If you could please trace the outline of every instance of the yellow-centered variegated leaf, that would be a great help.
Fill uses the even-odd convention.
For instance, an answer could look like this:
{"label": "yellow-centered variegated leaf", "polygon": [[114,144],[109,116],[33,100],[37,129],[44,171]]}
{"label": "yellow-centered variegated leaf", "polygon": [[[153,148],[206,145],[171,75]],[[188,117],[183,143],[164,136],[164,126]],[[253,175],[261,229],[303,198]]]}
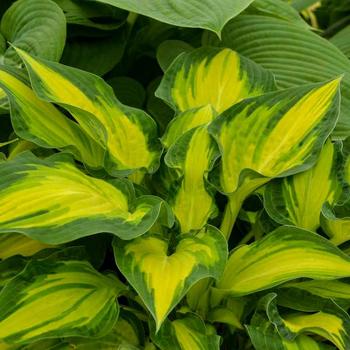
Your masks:
{"label": "yellow-centered variegated leaf", "polygon": [[339,299],[350,300],[350,284],[344,281],[338,280],[331,280],[327,281],[321,280],[308,280],[310,281],[290,282],[280,286],[280,288],[290,288],[297,289],[308,292],[312,294],[323,298],[332,299]]}
{"label": "yellow-centered variegated leaf", "polygon": [[104,162],[104,149],[97,143],[80,128],[78,124],[67,118],[66,116],[50,103],[40,100],[26,83],[16,75],[14,71],[8,67],[0,66],[0,85],[4,90],[9,98],[11,109],[11,116],[12,124],[16,133],[21,137],[37,144],[42,147],[63,149],[72,152],[77,159],[82,161],[88,166],[94,168],[102,167]]}
{"label": "yellow-centered variegated leaf", "polygon": [[176,111],[181,112],[194,108],[211,104],[216,111],[220,113],[246,97],[259,95],[267,91],[275,90],[274,81],[272,74],[250,61],[229,49],[201,48],[188,53],[180,55],[173,63],[166,72],[164,78],[155,94],[171,105]]}
{"label": "yellow-centered variegated leaf", "polygon": [[210,123],[217,116],[211,105],[207,105],[202,107],[191,109],[179,114],[172,120],[170,122],[165,133],[162,138],[162,143],[167,149],[175,143],[183,134],[192,129],[196,127]]}
{"label": "yellow-centered variegated leaf", "polygon": [[40,251],[44,249],[52,247],[53,246],[48,245],[27,237],[21,234],[15,233],[10,233],[6,234],[0,234],[0,259],[5,259],[14,255],[31,256]]}
{"label": "yellow-centered variegated leaf", "polygon": [[220,346],[220,337],[217,335],[210,332],[204,323],[199,317],[192,315],[185,316],[186,317],[172,321],[166,320],[158,333],[153,335],[152,339],[157,346],[162,350],[219,350]]}
{"label": "yellow-centered variegated leaf", "polygon": [[151,117],[141,110],[122,105],[115,96],[112,88],[100,78],[90,73],[56,63],[33,57],[18,48],[17,51],[25,63],[29,73],[33,89],[39,97],[46,101],[57,103],[69,111],[84,131],[104,148],[106,152],[105,167],[111,174],[121,174],[144,168],[151,172],[157,168],[160,151],[157,136],[156,124]]}
{"label": "yellow-centered variegated leaf", "polygon": [[319,305],[317,312],[304,313],[298,312],[290,312],[280,316],[276,301],[278,302],[277,294],[271,293],[261,299],[266,309],[266,313],[270,321],[276,328],[281,336],[287,339],[293,339],[299,334],[314,334],[323,337],[331,342],[340,350],[347,350],[350,346],[350,337],[349,333],[350,327],[350,318],[346,311],[331,300],[326,301]]}
{"label": "yellow-centered variegated leaf", "polygon": [[42,160],[26,152],[9,161],[0,163],[0,176],[1,180],[0,189],[0,232],[16,232],[21,233],[45,243],[58,244],[100,232],[108,232],[113,233],[124,239],[131,239],[144,233],[150,229],[157,219],[161,210],[163,201],[159,198],[151,196],[142,196],[135,200],[132,188],[129,182],[122,180],[113,180],[109,182],[88,176],[76,168],[68,155],[61,154]]}
{"label": "yellow-centered variegated leaf", "polygon": [[341,189],[341,185],[338,180],[338,157],[336,149],[336,145],[331,143],[331,141],[327,141],[322,150],[319,158],[315,166],[308,170],[282,179],[277,179],[269,184],[264,192],[265,208],[271,217],[280,224],[288,224],[297,226],[309,230],[314,231],[320,226],[320,214],[324,203],[327,202],[333,205],[340,195]]}
{"label": "yellow-centered variegated leaf", "polygon": [[192,230],[199,230],[207,223],[208,219],[216,213],[216,208],[215,201],[206,181],[207,174],[213,166],[216,159],[219,155],[219,151],[215,142],[208,132],[206,125],[202,125],[187,132],[176,141],[170,148],[165,157],[165,162],[168,167],[176,169],[179,175],[179,179],[172,185],[168,200],[179,223],[182,232],[189,232]]}
{"label": "yellow-centered variegated leaf", "polygon": [[324,142],[336,124],[339,112],[339,78],[326,83],[317,84],[275,92],[242,101],[224,112],[221,116],[212,122],[209,128],[210,132],[218,142],[222,156],[221,164],[216,177],[219,189],[223,192],[229,194],[229,202],[221,228],[225,235],[229,235],[243,200],[258,187],[275,177],[291,175],[308,169],[315,163]]}
{"label": "yellow-centered variegated leaf", "polygon": [[117,264],[120,270],[137,292],[156,321],[157,331],[168,314],[179,302],[193,284],[199,280],[208,277],[218,278],[222,273],[226,260],[227,248],[226,241],[220,232],[212,226],[208,226],[195,235],[180,235],[176,246],[172,247],[171,242],[158,235],[149,235],[138,238],[129,242],[117,240],[114,241],[114,251]]}
{"label": "yellow-centered variegated leaf", "polygon": [[103,336],[111,330],[118,316],[118,305],[116,299],[120,291],[120,283],[115,277],[105,276],[94,270],[89,263],[77,261],[55,261],[49,259],[38,261],[33,261],[28,264],[24,271],[11,280],[0,292],[0,339],[7,343],[21,344],[52,337],[79,336]]}
{"label": "yellow-centered variegated leaf", "polygon": [[324,347],[322,343],[318,343],[311,337],[302,334],[297,337],[291,341],[283,338],[276,332],[265,330],[262,327],[256,326],[247,325],[246,328],[253,345],[256,350],[269,350],[273,349],[284,350],[331,350],[327,347]]}
{"label": "yellow-centered variegated leaf", "polygon": [[330,239],[334,244],[339,245],[345,242],[350,240],[350,203],[348,202],[342,205],[331,207],[328,203],[323,206],[321,218],[321,225],[324,232],[328,235]]}
{"label": "yellow-centered variegated leaf", "polygon": [[260,240],[248,245],[239,246],[230,256],[223,275],[217,285],[218,288],[228,293],[239,296],[253,293],[262,290],[267,289],[293,279],[304,277],[321,280],[330,280],[345,277],[350,277],[350,258],[326,239],[309,231],[290,226],[282,226]]}

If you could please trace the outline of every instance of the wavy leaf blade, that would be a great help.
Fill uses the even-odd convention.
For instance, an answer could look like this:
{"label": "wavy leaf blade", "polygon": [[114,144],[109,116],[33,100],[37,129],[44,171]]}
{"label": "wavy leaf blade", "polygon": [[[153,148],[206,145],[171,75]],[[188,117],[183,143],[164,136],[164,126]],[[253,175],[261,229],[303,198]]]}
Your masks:
{"label": "wavy leaf blade", "polygon": [[284,282],[298,278],[304,277],[322,280],[329,280],[346,277],[350,277],[350,258],[326,239],[309,231],[290,226],[285,226],[277,229],[262,239],[251,244],[242,246],[233,251],[228,261],[222,278],[218,283],[217,287],[231,294],[239,296],[249,294],[275,286]]}
{"label": "wavy leaf blade", "polygon": [[130,239],[146,232],[156,222],[162,206],[162,200],[156,197],[148,196],[140,197],[135,201],[129,184],[122,180],[115,180],[112,184],[100,179],[89,177],[79,170],[70,162],[70,158],[63,155],[53,156],[45,160],[40,160],[27,152],[13,160],[0,164],[0,176],[3,180],[0,189],[0,201],[2,209],[0,217],[0,232],[19,232],[45,243],[58,244],[101,232],[111,232],[125,239]]}
{"label": "wavy leaf blade", "polygon": [[0,293],[0,302],[2,306],[0,313],[0,339],[8,343],[23,344],[50,337],[65,336],[100,336],[110,332],[118,316],[119,309],[115,299],[119,293],[119,282],[113,278],[104,276],[96,271],[87,262],[69,261],[60,261],[56,262],[48,261],[33,261],[28,264],[24,271],[11,280]]}
{"label": "wavy leaf blade", "polygon": [[30,75],[33,89],[39,97],[46,101],[59,104],[68,110],[78,122],[83,130],[107,151],[105,162],[106,169],[113,174],[118,175],[144,168],[152,172],[157,168],[160,154],[155,121],[143,111],[122,105],[115,96],[112,88],[100,78],[90,73],[56,63],[46,61],[33,57],[21,50],[17,50],[27,67]]}
{"label": "wavy leaf blade", "polygon": [[234,51],[227,49],[202,48],[179,56],[168,69],[159,87],[156,92],[156,95],[164,100],[180,113],[189,109],[196,108],[211,104],[218,113],[222,112],[236,103],[245,98],[255,96],[275,89],[273,76],[267,71],[258,66],[251,61],[239,55]]}

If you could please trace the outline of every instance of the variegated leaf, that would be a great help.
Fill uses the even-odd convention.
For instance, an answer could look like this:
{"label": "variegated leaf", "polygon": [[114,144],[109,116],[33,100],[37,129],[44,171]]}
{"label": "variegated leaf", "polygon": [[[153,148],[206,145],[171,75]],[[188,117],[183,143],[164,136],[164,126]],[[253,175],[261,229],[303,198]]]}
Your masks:
{"label": "variegated leaf", "polygon": [[40,251],[47,248],[50,248],[51,246],[27,237],[21,234],[15,233],[10,233],[6,234],[0,234],[0,259],[5,259],[17,255],[27,256],[31,256]]}
{"label": "variegated leaf", "polygon": [[181,232],[187,232],[200,229],[207,223],[208,219],[216,214],[215,202],[213,196],[206,183],[207,175],[219,154],[217,147],[207,131],[207,125],[217,116],[215,111],[221,112],[240,100],[274,89],[274,83],[271,74],[230,50],[222,50],[210,48],[202,48],[187,54],[181,55],[167,71],[157,92],[159,96],[169,103],[178,111],[182,112],[171,121],[162,139],[163,143],[169,150],[165,158],[166,165],[176,170],[178,177],[173,183],[169,192],[169,201],[180,224]]}
{"label": "variegated leaf", "polygon": [[229,258],[223,275],[217,284],[217,288],[221,289],[223,292],[238,296],[249,294],[275,286],[287,281],[303,277],[311,278],[321,280],[329,280],[346,277],[350,277],[350,258],[344,253],[326,239],[309,231],[290,226],[284,226],[277,229],[260,240],[248,245],[243,245],[234,250]]}
{"label": "variegated leaf", "polygon": [[328,235],[330,239],[334,244],[339,245],[345,242],[350,240],[350,201],[342,205],[331,207],[328,203],[323,206],[321,218],[321,225],[324,232]]}
{"label": "variegated leaf", "polygon": [[270,350],[274,349],[283,350],[334,350],[330,347],[321,343],[316,342],[313,338],[305,335],[300,335],[291,341],[283,338],[276,333],[277,332],[268,331],[259,326],[255,326],[247,325],[246,328],[253,345],[256,350]]}
{"label": "variegated leaf", "polygon": [[102,336],[108,333],[112,328],[117,319],[119,310],[116,299],[120,291],[120,283],[116,278],[102,275],[93,269],[89,263],[77,261],[54,261],[49,259],[42,261],[31,261],[24,270],[7,284],[0,293],[0,339],[6,343],[23,344],[46,338],[73,336]]}
{"label": "variegated leaf", "polygon": [[69,111],[84,131],[106,150],[105,167],[107,171],[114,175],[126,174],[139,169],[146,169],[151,173],[157,168],[160,154],[160,148],[158,143],[156,125],[152,118],[142,111],[122,105],[115,96],[112,88],[100,78],[90,73],[56,63],[33,57],[21,50],[17,49],[29,72],[33,89],[40,98],[48,102],[53,102],[58,104]]}
{"label": "variegated leaf", "polygon": [[261,68],[251,61],[239,55],[235,52],[229,49],[201,48],[188,53],[180,55],[173,63],[166,72],[164,77],[156,93],[156,95],[164,100],[178,112],[182,112],[186,110],[211,104],[216,111],[220,113],[246,97],[259,95],[267,91],[275,90],[275,88],[273,76],[268,71]]}
{"label": "variegated leaf", "polygon": [[299,312],[289,313],[285,315],[280,315],[276,302],[277,293],[270,293],[263,298],[262,302],[266,308],[266,312],[270,322],[275,326],[281,336],[287,339],[294,339],[299,334],[305,333],[318,335],[330,341],[340,350],[347,350],[350,345],[350,338],[349,334],[350,326],[350,318],[346,311],[344,310],[331,300],[327,301],[321,306],[319,311],[311,313],[303,313]]}
{"label": "variegated leaf", "polygon": [[300,294],[306,292],[312,295],[313,298],[315,296],[326,299],[331,299],[335,300],[339,304],[345,303],[350,305],[350,284],[345,280],[330,280],[326,281],[322,280],[308,280],[306,281],[294,281],[284,284],[279,287],[279,291],[280,290],[292,289],[294,295]]}
{"label": "variegated leaf", "polygon": [[207,223],[208,219],[216,213],[216,208],[215,201],[213,197],[213,189],[210,191],[206,182],[207,173],[212,169],[215,161],[219,155],[219,151],[215,142],[207,131],[206,124],[193,129],[187,132],[172,145],[166,155],[165,162],[167,166],[174,169],[178,172],[179,178],[172,186],[173,187],[169,194],[168,201],[180,225],[181,232],[185,233],[194,230],[199,230]]}
{"label": "variegated leaf", "polygon": [[264,194],[265,208],[270,216],[276,221],[281,224],[288,224],[314,231],[320,226],[320,214],[324,203],[327,202],[332,206],[339,197],[341,190],[341,185],[338,179],[339,164],[336,145],[331,143],[331,141],[327,141],[322,150],[319,158],[315,166],[304,172],[278,180],[272,182],[268,184]]}
{"label": "variegated leaf", "polygon": [[163,201],[159,198],[152,196],[142,196],[135,200],[132,187],[126,180],[114,180],[110,182],[88,176],[76,168],[72,163],[68,155],[61,154],[42,160],[27,152],[18,156],[13,160],[0,163],[0,204],[1,208],[0,219],[0,232],[17,232],[49,244],[57,244],[74,240],[80,237],[91,235],[100,232],[110,232],[124,239],[131,239],[148,231],[156,221],[162,208]]}
{"label": "variegated leaf", "polygon": [[170,349],[175,350],[220,350],[220,337],[217,335],[210,332],[204,323],[199,317],[192,315],[172,321],[166,320],[158,333],[152,336],[152,339],[157,346],[162,350],[166,350]]}
{"label": "variegated leaf", "polygon": [[226,261],[227,247],[225,240],[221,233],[212,226],[208,226],[195,235],[184,235],[179,237],[176,247],[171,247],[169,241],[158,235],[149,235],[141,237],[129,242],[117,240],[114,241],[114,249],[116,262],[120,270],[138,293],[155,320],[157,331],[169,313],[179,302],[193,284],[199,280],[208,277],[219,278],[223,270]]}
{"label": "variegated leaf", "polygon": [[335,126],[339,112],[339,78],[326,83],[310,85],[267,94],[259,97],[248,99],[237,104],[227,110],[218,118],[211,123],[209,130],[218,142],[222,155],[222,161],[219,169],[217,185],[221,191],[229,195],[229,202],[221,228],[227,237],[230,233],[243,200],[258,187],[275,177],[291,175],[308,169],[315,163],[323,144]]}
{"label": "variegated leaf", "polygon": [[213,109],[211,105],[204,105],[206,106],[190,109],[177,115],[174,119],[171,120],[162,138],[162,142],[166,149],[173,145],[178,139],[188,131],[202,125],[205,125],[213,121],[216,116],[216,112]]}
{"label": "variegated leaf", "polygon": [[25,81],[18,76],[14,70],[4,66],[0,66],[0,85],[6,93],[10,102],[12,124],[17,135],[42,147],[51,148],[56,148],[70,151],[77,159],[82,161],[88,166],[94,168],[102,167],[104,162],[104,149],[82,130],[76,123],[69,119],[53,105],[39,99]]}

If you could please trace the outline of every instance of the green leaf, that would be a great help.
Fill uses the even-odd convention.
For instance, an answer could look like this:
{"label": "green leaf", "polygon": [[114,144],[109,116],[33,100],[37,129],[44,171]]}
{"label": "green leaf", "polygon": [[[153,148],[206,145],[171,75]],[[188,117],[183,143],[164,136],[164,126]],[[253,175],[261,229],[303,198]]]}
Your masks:
{"label": "green leaf", "polygon": [[224,238],[220,232],[212,226],[208,226],[196,235],[181,235],[173,251],[167,240],[158,235],[147,235],[136,239],[130,242],[115,240],[113,244],[116,262],[120,270],[139,295],[155,320],[157,332],[169,313],[180,301],[194,283],[207,277],[219,278],[226,263],[227,246]]}
{"label": "green leaf", "polygon": [[63,154],[55,155],[45,160],[41,160],[26,152],[18,156],[14,160],[0,163],[0,177],[2,181],[0,187],[0,204],[2,209],[0,216],[0,232],[18,232],[48,244],[58,244],[101,232],[109,232],[126,239],[134,238],[148,231],[156,221],[163,206],[163,201],[159,198],[151,196],[144,196],[134,199],[130,184],[122,180],[114,180],[110,183],[99,179],[88,176],[79,170],[69,161],[70,157]]}
{"label": "green leaf", "polygon": [[176,57],[185,52],[185,53],[193,51],[193,47],[189,44],[183,41],[179,40],[166,40],[160,44],[157,50],[157,60],[159,64],[163,71],[166,71],[174,60],[176,59]]}
{"label": "green leaf", "polygon": [[1,261],[0,262],[0,290],[14,277],[24,269],[27,264],[28,260],[25,258],[21,256],[17,255],[18,256],[13,256]]}
{"label": "green leaf", "polygon": [[198,316],[190,315],[173,321],[166,320],[158,333],[152,336],[153,342],[162,350],[166,350],[170,349],[175,350],[220,350],[220,338],[217,334],[210,334],[204,323]]}
{"label": "green leaf", "polygon": [[230,256],[223,275],[216,287],[227,293],[238,296],[254,293],[261,290],[267,289],[293,279],[304,277],[322,280],[329,280],[346,277],[350,277],[350,258],[326,239],[309,231],[290,226],[284,226],[278,228],[260,240],[248,245],[239,246]]}
{"label": "green leaf", "polygon": [[120,77],[114,77],[106,81],[112,87],[117,98],[124,104],[133,107],[138,108],[142,108],[144,104],[146,97],[146,93],[144,88],[141,83],[136,80],[126,76],[122,76]]}
{"label": "green leaf", "polygon": [[271,70],[275,76],[278,87],[283,88],[293,87],[308,83],[313,83],[328,80],[345,73],[342,84],[341,114],[334,135],[342,138],[350,135],[350,83],[350,66],[348,58],[329,41],[310,31],[283,20],[267,16],[251,15],[242,15],[230,22],[225,28],[222,35],[222,41],[220,45],[233,48],[241,54],[251,59],[265,68]]}
{"label": "green leaf", "polygon": [[288,89],[245,100],[228,109],[210,124],[209,131],[219,145],[222,157],[221,162],[213,179],[220,191],[229,195],[229,201],[220,230],[228,237],[244,199],[260,186],[273,178],[291,175],[308,169],[314,164],[318,157],[323,144],[333,129],[337,121],[339,112],[339,78],[329,82]]}
{"label": "green leaf", "polygon": [[74,122],[68,118],[54,106],[47,102],[40,100],[16,71],[5,66],[0,66],[0,85],[8,96],[11,108],[11,119],[13,127],[17,135],[42,147],[49,148],[56,148],[69,151],[79,160],[83,162],[88,166],[92,168],[102,168],[104,161],[104,150]]}
{"label": "green leaf", "polygon": [[[103,4],[90,2],[85,1],[85,2],[73,0],[54,0],[63,10],[66,17],[67,23],[77,25],[94,28],[102,30],[114,30],[120,27],[125,22],[127,13],[115,8],[115,7]],[[106,18],[108,18],[108,22],[106,24]]]}
{"label": "green leaf", "polygon": [[341,185],[338,180],[339,164],[336,146],[329,141],[327,141],[322,150],[319,158],[314,166],[308,170],[289,177],[274,181],[267,185],[264,195],[264,206],[270,216],[276,221],[281,224],[287,224],[314,231],[320,226],[320,214],[324,203],[327,202],[333,205],[339,197],[341,190]]}
{"label": "green leaf", "polygon": [[59,104],[71,113],[83,130],[106,150],[105,163],[105,169],[113,175],[124,175],[139,169],[145,169],[153,173],[158,166],[160,154],[160,146],[157,139],[156,125],[152,118],[142,111],[122,105],[115,96],[111,87],[100,78],[90,73],[56,63],[34,58],[23,51],[17,50],[27,66],[31,80],[33,89],[42,100]]}
{"label": "green leaf", "polygon": [[282,0],[255,0],[247,10],[246,13],[251,14],[255,14],[271,16],[277,18],[282,19],[289,22],[299,26],[305,29],[310,29],[309,25],[305,22],[297,11],[288,3]]}
{"label": "green leaf", "polygon": [[180,55],[167,70],[163,79],[155,94],[164,100],[174,109],[178,112],[211,104],[219,114],[236,103],[245,98],[259,95],[268,91],[274,90],[274,83],[273,76],[267,71],[233,51],[228,49],[206,48],[201,48],[188,53]]}
{"label": "green leaf", "polygon": [[[1,31],[7,41],[11,42],[15,46],[33,54],[53,61],[59,61],[62,54],[65,43],[66,35],[66,22],[64,14],[60,7],[54,2],[50,0],[18,0],[8,9],[2,18],[1,23]],[[18,64],[22,62],[11,46],[4,55],[5,63],[10,64]]]}
{"label": "green leaf", "polygon": [[349,38],[350,34],[350,25],[349,25],[341,30],[330,39],[331,42],[336,46],[349,58],[350,58],[350,42]]}
{"label": "green leaf", "polygon": [[6,234],[0,234],[0,259],[5,259],[17,255],[27,256],[31,256],[40,251],[47,248],[51,247],[51,246],[32,239],[20,234],[14,233],[10,233]]}
{"label": "green leaf", "polygon": [[182,27],[202,28],[210,30],[220,35],[221,30],[227,22],[248,7],[253,0],[236,0],[233,2],[229,0],[186,0],[150,0],[141,3],[137,0],[94,0],[98,2],[108,4],[133,12],[153,18],[159,21]]}
{"label": "green leaf", "polygon": [[116,298],[120,292],[120,282],[115,278],[104,276],[93,269],[89,263],[77,261],[61,261],[43,260],[41,261],[31,261],[22,272],[10,281],[0,292],[0,339],[8,343],[23,344],[46,338],[72,336],[102,336],[109,332],[117,319],[119,310]]}
{"label": "green leaf", "polygon": [[105,37],[80,37],[68,39],[62,56],[61,62],[66,65],[74,67],[102,76],[112,70],[120,61],[124,53],[125,47],[127,41],[125,28],[121,28],[121,29]]}

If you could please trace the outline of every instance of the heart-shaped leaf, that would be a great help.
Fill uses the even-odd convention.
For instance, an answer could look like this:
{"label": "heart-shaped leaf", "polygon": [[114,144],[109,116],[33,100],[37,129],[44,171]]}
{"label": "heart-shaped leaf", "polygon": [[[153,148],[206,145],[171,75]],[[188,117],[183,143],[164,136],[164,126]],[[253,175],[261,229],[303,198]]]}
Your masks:
{"label": "heart-shaped leaf", "polygon": [[221,233],[213,227],[208,226],[194,236],[187,234],[180,236],[174,252],[170,252],[169,242],[159,235],[148,235],[129,242],[116,240],[113,243],[116,262],[120,270],[138,293],[155,320],[157,332],[169,313],[179,302],[193,284],[199,280],[208,277],[219,278],[225,265],[227,253],[227,244]]}
{"label": "heart-shaped leaf", "polygon": [[[1,31],[7,41],[11,42],[15,46],[33,54],[53,61],[58,61],[61,57],[65,43],[66,37],[66,21],[64,13],[56,3],[50,0],[18,0],[8,9],[2,18],[1,23]],[[16,64],[22,63],[20,59],[13,48],[11,46],[4,55],[5,63]]]}

